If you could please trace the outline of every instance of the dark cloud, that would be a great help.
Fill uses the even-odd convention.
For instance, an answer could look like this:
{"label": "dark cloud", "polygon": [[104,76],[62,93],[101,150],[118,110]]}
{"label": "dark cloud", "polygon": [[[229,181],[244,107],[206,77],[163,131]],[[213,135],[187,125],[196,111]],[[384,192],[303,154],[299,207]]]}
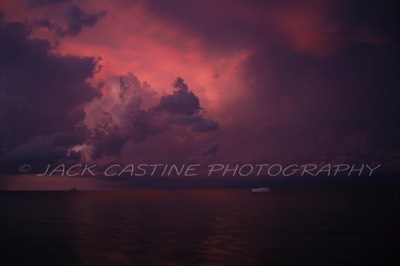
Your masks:
{"label": "dark cloud", "polygon": [[190,125],[193,131],[200,132],[207,132],[216,130],[219,126],[218,122],[204,117],[203,109],[201,108],[199,99],[194,93],[190,91],[187,85],[182,78],[178,77],[173,83],[173,87],[177,89],[172,94],[161,97],[158,105],[154,109],[158,111],[165,111],[171,115],[171,118],[169,120],[169,124]]}
{"label": "dark cloud", "polygon": [[65,26],[54,22],[47,18],[41,18],[39,19],[35,18],[30,21],[31,26],[42,28],[46,28],[50,33],[54,34],[57,39],[64,37],[68,35],[75,36],[81,32],[84,27],[92,27],[102,18],[106,15],[107,11],[100,11],[86,12],[81,9],[75,5],[70,5],[66,7],[64,15],[64,20]]}
{"label": "dark cloud", "polygon": [[151,113],[143,109],[139,105],[135,108],[126,108],[131,112],[127,115],[118,117],[120,121],[118,123],[112,122],[105,127],[95,127],[92,131],[91,136],[85,143],[93,147],[93,151],[91,155],[92,159],[96,160],[104,157],[114,159],[119,158],[120,155],[127,142],[132,141],[136,143],[145,141],[150,136],[162,133],[165,129],[162,128],[153,121],[153,117]]}
{"label": "dark cloud", "polygon": [[112,157],[119,156],[122,150],[128,142],[132,142],[137,143],[146,141],[149,137],[169,131],[170,127],[174,125],[178,125],[193,131],[202,133],[216,130],[219,126],[218,122],[204,117],[198,97],[192,92],[189,89],[182,78],[177,78],[173,84],[173,86],[176,90],[171,94],[161,97],[156,105],[152,105],[145,102],[156,102],[157,96],[151,92],[151,88],[146,83],[142,83],[132,74],[116,78],[113,82],[118,82],[118,90],[112,93],[118,97],[110,101],[112,102],[107,111],[103,110],[108,98],[99,99],[97,112],[92,116],[97,117],[98,123],[90,130],[92,131],[90,140],[88,144],[94,148],[92,155],[93,159],[97,159],[103,157]]}
{"label": "dark cloud", "polygon": [[92,27],[102,18],[106,15],[106,11],[97,11],[88,13],[81,10],[78,6],[74,5],[70,5],[65,12],[65,17],[67,25],[67,29],[62,32],[64,35],[70,35],[74,36],[79,34],[83,27]]}
{"label": "dark cloud", "polygon": [[[32,25],[35,27],[40,28],[46,28],[49,32],[54,34],[55,35],[57,39],[65,35],[64,32],[65,32],[63,28],[59,25],[46,18],[42,19],[35,19],[32,21]],[[57,42],[56,42],[57,44],[59,43]]]}
{"label": "dark cloud", "polygon": [[12,148],[1,158],[2,162],[10,163],[17,162],[43,163],[44,162],[48,163],[57,162],[58,160],[67,159],[69,156],[69,147],[78,143],[82,143],[84,140],[84,135],[78,131],[71,131],[69,132],[57,132],[50,135],[44,135],[34,136],[26,142],[18,144]]}
{"label": "dark cloud", "polygon": [[203,119],[202,121],[193,125],[193,130],[199,132],[206,132],[213,131],[217,129],[218,129],[219,125],[220,124],[216,121],[212,120],[205,120]]}
{"label": "dark cloud", "polygon": [[192,115],[173,115],[170,120],[171,125],[172,124],[185,125],[197,124],[200,123],[204,120],[202,116],[199,114],[194,114]]}
{"label": "dark cloud", "polygon": [[[63,157],[69,147],[82,142],[82,137],[76,137],[83,134],[77,131],[76,127],[84,118],[83,105],[89,102],[99,95],[96,89],[89,85],[86,80],[92,77],[96,69],[97,62],[93,57],[63,56],[51,53],[49,41],[39,39],[31,39],[29,29],[25,24],[17,22],[8,22],[2,19],[0,27],[0,114],[0,140],[1,144],[0,159],[1,164],[9,162],[12,157],[15,161],[26,160],[31,156],[31,160]],[[32,156],[37,152],[38,156]]]}
{"label": "dark cloud", "polygon": [[218,151],[219,147],[220,146],[216,143],[213,144],[209,146],[205,149],[202,151],[201,155],[204,157],[209,157],[207,156],[215,157]]}
{"label": "dark cloud", "polygon": [[68,0],[25,0],[25,6],[27,6],[29,8],[34,8],[39,7],[50,6],[63,3],[68,2]]}
{"label": "dark cloud", "polygon": [[[371,44],[353,44],[336,55],[322,58],[307,55],[281,47],[274,47],[268,57],[255,55],[249,58],[245,66],[243,75],[250,80],[257,81],[251,84],[255,96],[251,100],[251,104],[259,107],[261,120],[251,119],[252,127],[264,128],[256,138],[262,141],[262,146],[274,156],[296,160],[318,161],[323,159],[321,155],[324,154],[324,160],[331,160],[344,157],[349,162],[360,160],[368,161],[377,160],[389,165],[394,158],[388,154],[396,154],[400,143],[396,136],[400,133],[400,126],[398,118],[400,111],[398,103],[400,81],[399,77],[400,69],[397,63],[400,59],[398,51],[388,46],[379,46]],[[268,76],[263,69],[269,69]]]}
{"label": "dark cloud", "polygon": [[[398,157],[400,126],[398,116],[400,112],[398,101],[400,81],[399,54],[399,32],[397,27],[399,20],[399,6],[393,1],[353,1],[337,2],[305,0],[299,1],[220,1],[195,3],[179,0],[174,0],[173,4],[156,1],[148,1],[148,9],[162,19],[175,22],[188,32],[203,40],[209,50],[238,51],[246,48],[250,55],[241,66],[241,77],[247,96],[226,105],[226,114],[240,116],[236,122],[241,125],[224,132],[219,143],[225,147],[235,146],[239,141],[244,151],[237,158],[247,155],[264,160],[269,158],[316,161],[346,158],[350,161],[363,160],[380,160],[390,166]],[[232,154],[226,154],[226,158],[231,158]]]}
{"label": "dark cloud", "polygon": [[189,91],[187,86],[182,78],[178,77],[175,81],[173,85],[176,89],[173,94],[161,97],[159,105],[157,108],[160,110],[164,110],[172,114],[192,115],[196,113],[200,110],[200,103],[198,98],[193,92]]}
{"label": "dark cloud", "polygon": [[204,39],[210,49],[242,49],[246,47],[263,50],[271,45],[283,45],[300,52],[321,56],[338,52],[347,45],[353,43],[369,43],[380,44],[396,41],[398,46],[399,33],[397,29],[399,8],[394,1],[388,0],[378,2],[371,0],[361,2],[353,0],[343,2],[339,1],[307,0],[293,0],[277,1],[273,0],[261,1],[256,0],[250,1],[243,0],[235,1],[212,1],[190,2],[182,0],[173,0],[168,2],[151,0],[146,2],[149,11],[153,13],[158,17],[183,25],[188,32]]}
{"label": "dark cloud", "polygon": [[115,156],[119,155],[125,143],[129,140],[129,136],[123,134],[117,129],[119,128],[114,128],[113,130],[105,134],[101,134],[97,132],[92,136],[92,140],[90,143],[95,147],[91,155],[93,159],[97,159],[106,156]]}
{"label": "dark cloud", "polygon": [[183,125],[191,125],[193,130],[197,132],[205,132],[217,130],[219,126],[219,122],[210,119],[206,119],[200,114],[196,114],[194,115],[173,115],[170,120],[171,125],[172,124]]}

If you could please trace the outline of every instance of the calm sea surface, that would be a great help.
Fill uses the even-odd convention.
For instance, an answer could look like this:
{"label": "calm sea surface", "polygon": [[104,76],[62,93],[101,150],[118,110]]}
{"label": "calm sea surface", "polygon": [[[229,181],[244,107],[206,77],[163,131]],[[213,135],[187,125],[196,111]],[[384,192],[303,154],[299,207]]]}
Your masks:
{"label": "calm sea surface", "polygon": [[0,265],[400,265],[400,196],[395,188],[326,188],[300,189],[274,189],[269,193],[251,193],[248,189],[206,190],[158,190],[50,192],[0,192],[0,246]]}

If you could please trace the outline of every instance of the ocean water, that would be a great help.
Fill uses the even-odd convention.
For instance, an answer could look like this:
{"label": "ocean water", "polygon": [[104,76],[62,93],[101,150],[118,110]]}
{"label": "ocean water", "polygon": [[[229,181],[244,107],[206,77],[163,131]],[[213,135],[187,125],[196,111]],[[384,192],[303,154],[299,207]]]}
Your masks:
{"label": "ocean water", "polygon": [[268,193],[252,193],[247,189],[222,189],[142,190],[116,191],[0,192],[0,233],[0,265],[400,265],[400,197],[396,188],[321,188],[297,189],[273,189]]}

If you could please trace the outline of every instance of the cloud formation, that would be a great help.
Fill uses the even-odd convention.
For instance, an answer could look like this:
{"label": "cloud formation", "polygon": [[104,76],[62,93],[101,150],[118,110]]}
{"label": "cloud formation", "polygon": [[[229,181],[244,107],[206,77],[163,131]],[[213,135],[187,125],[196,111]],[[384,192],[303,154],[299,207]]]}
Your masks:
{"label": "cloud formation", "polygon": [[61,38],[67,36],[76,36],[86,27],[90,28],[97,24],[99,20],[105,17],[107,13],[106,11],[96,11],[86,12],[76,5],[71,4],[65,7],[63,16],[56,22],[52,21],[49,17],[44,17],[39,19],[35,17],[30,21],[32,21],[32,25],[38,28],[45,28],[51,33],[55,34],[56,38]]}
{"label": "cloud formation", "polygon": [[70,5],[65,12],[65,19],[67,24],[67,28],[61,33],[66,35],[68,34],[74,36],[78,35],[81,31],[83,27],[92,27],[102,18],[106,15],[106,11],[85,12],[75,5]]}
{"label": "cloud formation", "polygon": [[[18,22],[8,22],[2,19],[0,49],[9,53],[3,53],[1,73],[2,90],[0,97],[2,116],[0,163],[8,168],[27,162],[40,164],[60,161],[116,159],[121,158],[121,152],[128,143],[144,143],[151,137],[169,132],[181,132],[181,134],[165,134],[171,143],[188,132],[203,133],[217,130],[219,126],[218,122],[208,117],[206,111],[201,107],[200,100],[189,88],[182,78],[178,77],[173,84],[173,92],[160,96],[145,82],[141,82],[133,74],[111,77],[104,84],[97,88],[87,82],[98,70],[98,61],[94,58],[54,54],[50,42],[44,39],[30,39],[30,25]],[[50,27],[55,26],[47,21],[41,21],[42,25]],[[72,30],[71,33],[79,33],[79,30]]]}
{"label": "cloud formation", "polygon": [[39,7],[50,6],[59,4],[68,2],[68,0],[25,0],[25,5],[29,8],[34,8]]}
{"label": "cloud formation", "polygon": [[[225,102],[222,113],[232,125],[223,129],[217,143],[226,148],[219,151],[219,159],[247,161],[286,161],[297,162],[312,161],[316,162],[342,160],[349,162],[372,161],[381,161],[391,170],[398,157],[399,140],[394,136],[400,133],[399,124],[392,121],[398,120],[399,106],[395,99],[399,99],[399,65],[395,63],[399,60],[399,34],[395,26],[400,18],[394,14],[400,10],[390,1],[367,1],[362,4],[356,1],[334,2],[309,0],[295,1],[245,1],[206,3],[193,3],[177,0],[172,5],[149,0],[149,10],[167,21],[174,21],[189,33],[201,38],[209,51],[233,51],[247,48],[248,57],[239,65],[239,84],[229,83],[235,86],[233,92],[240,91],[244,97],[235,97],[233,102]],[[223,95],[229,95],[233,89],[228,86]]]}
{"label": "cloud formation", "polygon": [[[86,0],[81,2],[79,7],[55,5],[32,9],[38,16],[37,25],[75,38],[60,38],[61,62],[73,57],[81,63],[68,63],[74,67],[65,69],[66,73],[87,60],[85,56],[67,56],[67,54],[98,55],[104,59],[103,70],[95,78],[104,82],[102,89],[103,97],[96,99],[90,97],[80,103],[85,109],[72,112],[77,117],[66,126],[61,126],[69,120],[61,119],[58,128],[68,133],[72,125],[83,124],[88,128],[84,140],[74,147],[78,153],[85,151],[94,158],[140,159],[146,157],[153,161],[173,157],[181,161],[193,154],[202,158],[201,152],[212,143],[218,143],[206,157],[212,157],[212,151],[218,150],[218,159],[227,162],[260,162],[264,161],[305,162],[339,161],[350,163],[362,160],[380,161],[387,165],[397,165],[400,128],[398,122],[399,104],[399,30],[394,26],[399,19],[397,6],[390,1],[326,1],[320,0],[244,1],[185,1],[181,0],[133,2],[118,0],[107,3]],[[28,107],[32,95],[3,93],[1,98],[3,102],[14,101],[13,105],[4,105],[18,117],[34,114]],[[99,22],[106,12],[85,12],[89,7],[95,10],[106,10],[112,19],[103,19],[101,27],[93,27],[90,31],[81,30]],[[190,85],[190,90],[181,77],[175,80],[172,91],[164,92],[166,81],[179,73]],[[51,82],[52,76],[44,77],[35,68],[33,77],[39,77],[42,82]],[[47,53],[46,41],[30,40]],[[25,134],[22,126],[14,130],[18,136]],[[130,70],[147,84],[132,75],[120,75]],[[21,67],[34,68],[27,59]],[[58,10],[57,17],[49,15],[49,10]],[[37,132],[52,137],[53,131]],[[52,94],[45,88],[42,98]],[[14,24],[13,35],[21,30]],[[61,101],[60,106],[64,113],[68,112]],[[83,77],[87,77],[87,70],[82,68]],[[42,71],[50,71],[45,63]],[[4,77],[13,77],[5,72]],[[39,137],[33,143],[41,142]]]}
{"label": "cloud formation", "polygon": [[[193,131],[200,133],[213,131],[218,129],[219,125],[216,121],[206,118],[204,113],[201,108],[199,98],[192,92],[188,88],[183,79],[179,77],[174,81],[173,86],[176,90],[169,94],[158,98],[156,94],[147,83],[142,83],[132,73],[122,76],[109,79],[109,89],[108,94],[103,95],[103,98],[93,102],[88,112],[87,123],[90,129],[91,135],[88,145],[94,148],[90,150],[93,159],[110,156],[119,156],[122,150],[128,142],[138,143],[146,141],[149,137],[167,132],[171,126],[179,126],[183,128],[187,127]],[[170,135],[171,140],[175,137]],[[147,103],[143,100],[147,99]]]}
{"label": "cloud formation", "polygon": [[11,22],[1,19],[0,24],[0,52],[1,56],[0,79],[1,88],[0,95],[0,122],[1,126],[0,135],[1,150],[0,155],[0,164],[20,163],[41,158],[56,158],[67,157],[67,148],[82,141],[82,133],[75,128],[85,117],[82,106],[100,95],[97,90],[85,81],[91,78],[96,70],[97,59],[91,57],[63,56],[51,53],[50,43],[46,40],[29,38],[30,31],[26,24],[18,22]]}
{"label": "cloud formation", "polygon": [[187,86],[182,78],[178,77],[174,82],[173,86],[177,89],[173,94],[161,97],[160,102],[157,108],[162,111],[164,110],[171,114],[186,115],[192,115],[196,113],[200,110],[200,103],[198,97],[193,94],[194,93],[189,91]]}
{"label": "cloud formation", "polygon": [[218,151],[219,147],[219,145],[215,143],[214,143],[203,150],[201,155],[204,157],[209,157],[207,156],[215,157]]}

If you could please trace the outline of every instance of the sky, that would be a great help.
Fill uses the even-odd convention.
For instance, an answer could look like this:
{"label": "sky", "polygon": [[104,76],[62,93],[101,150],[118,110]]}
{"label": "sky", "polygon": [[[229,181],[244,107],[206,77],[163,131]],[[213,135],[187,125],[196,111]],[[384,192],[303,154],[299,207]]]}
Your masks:
{"label": "sky", "polygon": [[381,165],[380,171],[387,173],[400,173],[399,69],[399,9],[395,1],[251,0],[186,1],[182,0],[159,1],[151,0],[126,1],[84,0],[0,0],[0,171],[10,180],[10,176],[22,173],[20,166],[29,164],[31,173],[43,172],[47,165],[95,164],[104,167],[114,164],[248,164],[273,163],[285,165],[296,164],[360,164]]}

